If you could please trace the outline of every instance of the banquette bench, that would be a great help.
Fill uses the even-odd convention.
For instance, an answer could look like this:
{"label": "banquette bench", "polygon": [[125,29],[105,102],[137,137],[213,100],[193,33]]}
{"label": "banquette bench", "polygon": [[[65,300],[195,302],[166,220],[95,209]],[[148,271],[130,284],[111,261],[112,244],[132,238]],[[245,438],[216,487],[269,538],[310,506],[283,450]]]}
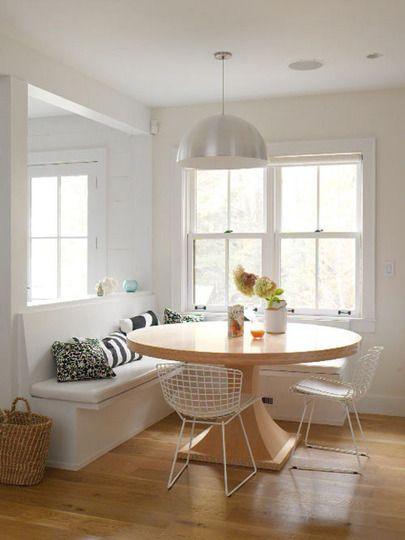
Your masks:
{"label": "banquette bench", "polygon": [[78,302],[29,307],[19,316],[20,340],[24,345],[19,356],[19,388],[23,395],[29,395],[33,411],[53,417],[54,423],[50,448],[48,465],[64,469],[77,470],[169,414],[171,410],[164,401],[157,378],[156,365],[160,360],[147,357],[116,369],[116,377],[112,379],[58,383],[50,347],[55,340],[69,340],[73,336],[102,338],[117,328],[119,319],[134,316],[155,307],[155,297],[149,292],[139,292],[131,294],[118,294],[103,298],[94,298]]}

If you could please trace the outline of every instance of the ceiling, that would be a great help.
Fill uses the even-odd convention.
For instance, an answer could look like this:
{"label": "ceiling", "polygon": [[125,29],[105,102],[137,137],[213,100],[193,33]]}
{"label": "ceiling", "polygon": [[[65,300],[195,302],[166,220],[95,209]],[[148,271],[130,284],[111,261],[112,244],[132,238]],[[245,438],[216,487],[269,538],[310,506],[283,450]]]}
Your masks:
{"label": "ceiling", "polygon": [[[235,56],[226,63],[227,99],[247,99],[273,96],[398,87],[405,85],[405,0],[98,0],[0,0],[0,32],[41,52],[151,106],[163,106],[217,101],[220,97],[220,64],[211,54],[217,50],[231,50]],[[301,59],[318,59],[324,62],[322,69],[306,72],[289,70],[288,64]],[[382,58],[367,60],[366,55],[374,52],[383,53]]]}

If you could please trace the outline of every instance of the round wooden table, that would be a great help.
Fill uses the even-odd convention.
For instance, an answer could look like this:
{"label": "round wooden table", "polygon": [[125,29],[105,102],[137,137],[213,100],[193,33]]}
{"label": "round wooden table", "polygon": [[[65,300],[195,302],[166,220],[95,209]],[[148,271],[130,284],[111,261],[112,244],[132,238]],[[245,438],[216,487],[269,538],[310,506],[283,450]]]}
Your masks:
{"label": "round wooden table", "polygon": [[[245,324],[244,337],[229,338],[227,332],[227,322],[200,322],[155,326],[136,330],[127,334],[127,338],[130,349],[144,355],[170,360],[199,363],[220,364],[240,369],[243,373],[243,383],[242,392],[256,395],[258,391],[260,366],[313,362],[351,356],[358,351],[361,338],[358,334],[347,330],[325,326],[294,323],[288,325],[286,334],[265,334],[262,340],[254,340],[251,335],[249,323]],[[281,469],[288,459],[296,443],[296,437],[282,429],[272,418],[260,400],[243,412],[243,417],[257,466],[264,469]],[[212,426],[193,439],[191,459],[210,462],[222,463],[221,446],[221,434],[218,426]],[[230,464],[250,466],[239,422],[231,422],[227,427],[227,440],[230,441],[228,459]]]}

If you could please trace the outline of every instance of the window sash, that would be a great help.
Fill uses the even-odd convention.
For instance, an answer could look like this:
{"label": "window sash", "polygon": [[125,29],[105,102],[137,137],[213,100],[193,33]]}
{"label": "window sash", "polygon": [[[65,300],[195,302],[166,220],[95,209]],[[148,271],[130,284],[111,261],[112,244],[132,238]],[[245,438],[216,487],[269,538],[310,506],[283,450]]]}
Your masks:
{"label": "window sash", "polygon": [[[187,199],[188,203],[188,229],[189,233],[203,235],[210,235],[231,234],[229,233],[221,232],[211,233],[198,233],[196,225],[197,210],[197,195],[197,175],[196,171],[190,170],[185,171],[186,180],[188,187],[188,195]],[[268,216],[269,212],[268,205],[268,196],[272,191],[269,187],[269,181],[267,171],[266,169],[263,173],[263,223],[264,227],[263,231],[259,231],[251,233],[236,232],[232,232],[232,234],[248,234],[257,235],[264,234],[269,231],[268,224]],[[226,226],[225,230],[231,230],[231,171],[228,171],[227,178],[227,202],[226,209],[227,213]]]}
{"label": "window sash", "polygon": [[[208,305],[203,308],[208,311],[223,311],[227,309],[229,294],[229,241],[233,240],[244,239],[261,240],[262,266],[263,269],[264,252],[264,248],[268,235],[265,233],[189,233],[187,241],[187,252],[188,258],[187,265],[188,269],[187,292],[187,297],[188,301],[187,308],[190,311],[195,310],[196,306],[194,296],[194,288],[195,284],[194,279],[195,270],[194,263],[194,240],[225,240],[225,259],[224,263],[225,279],[225,305]],[[203,307],[199,305],[197,307]]]}
{"label": "window sash", "polygon": [[[297,239],[313,239],[317,240],[326,239],[355,239],[355,274],[354,278],[355,284],[355,293],[354,306],[349,316],[358,317],[361,315],[361,285],[360,281],[361,273],[361,248],[362,242],[361,233],[357,232],[329,233],[322,232],[318,233],[275,233],[275,238],[274,271],[279,283],[281,279],[281,245],[282,239],[286,239],[290,238]],[[294,309],[294,314],[331,315],[338,315],[337,310],[327,309],[321,309],[314,306],[314,308],[303,308],[292,306],[288,308]],[[315,273],[316,301],[318,301],[318,289],[319,255],[318,250],[319,242],[316,242],[315,265]]]}
{"label": "window sash", "polygon": [[[35,301],[51,300],[62,299],[62,283],[61,279],[62,273],[62,264],[61,260],[62,256],[62,240],[78,239],[83,240],[87,240],[87,281],[86,294],[88,294],[89,288],[89,267],[90,261],[89,228],[90,215],[89,213],[90,201],[90,187],[91,181],[94,176],[89,174],[88,167],[78,168],[77,163],[70,167],[65,164],[57,168],[56,170],[53,164],[49,166],[33,166],[29,179],[30,199],[30,215],[31,217],[32,203],[31,194],[32,184],[32,180],[44,176],[52,176],[56,178],[57,188],[57,227],[56,234],[52,236],[36,236],[29,233],[29,279],[28,302]],[[65,176],[79,176],[87,176],[88,202],[88,220],[87,235],[65,235],[61,234],[61,218],[62,214],[61,209],[61,179]],[[33,240],[55,240],[57,252],[56,274],[56,298],[45,299],[37,298],[32,299],[32,275],[31,273],[32,249]]]}

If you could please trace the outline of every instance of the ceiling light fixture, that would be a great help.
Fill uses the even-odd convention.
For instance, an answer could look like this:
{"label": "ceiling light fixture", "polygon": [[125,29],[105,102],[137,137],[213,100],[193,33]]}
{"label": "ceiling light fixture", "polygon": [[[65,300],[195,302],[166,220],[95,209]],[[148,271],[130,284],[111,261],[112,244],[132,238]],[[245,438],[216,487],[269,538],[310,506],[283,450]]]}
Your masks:
{"label": "ceiling light fixture", "polygon": [[324,63],[319,60],[314,59],[310,60],[301,60],[290,63],[288,67],[293,70],[300,71],[306,71],[315,70],[320,68],[324,65],[322,64]]}
{"label": "ceiling light fixture", "polygon": [[215,58],[222,61],[222,113],[206,118],[193,127],[189,133],[182,140],[177,153],[177,161],[181,167],[189,169],[228,169],[261,168],[268,166],[267,152],[264,139],[255,127],[246,121],[236,116],[225,114],[225,75],[224,62],[232,57],[232,53],[223,51],[214,53]]}

